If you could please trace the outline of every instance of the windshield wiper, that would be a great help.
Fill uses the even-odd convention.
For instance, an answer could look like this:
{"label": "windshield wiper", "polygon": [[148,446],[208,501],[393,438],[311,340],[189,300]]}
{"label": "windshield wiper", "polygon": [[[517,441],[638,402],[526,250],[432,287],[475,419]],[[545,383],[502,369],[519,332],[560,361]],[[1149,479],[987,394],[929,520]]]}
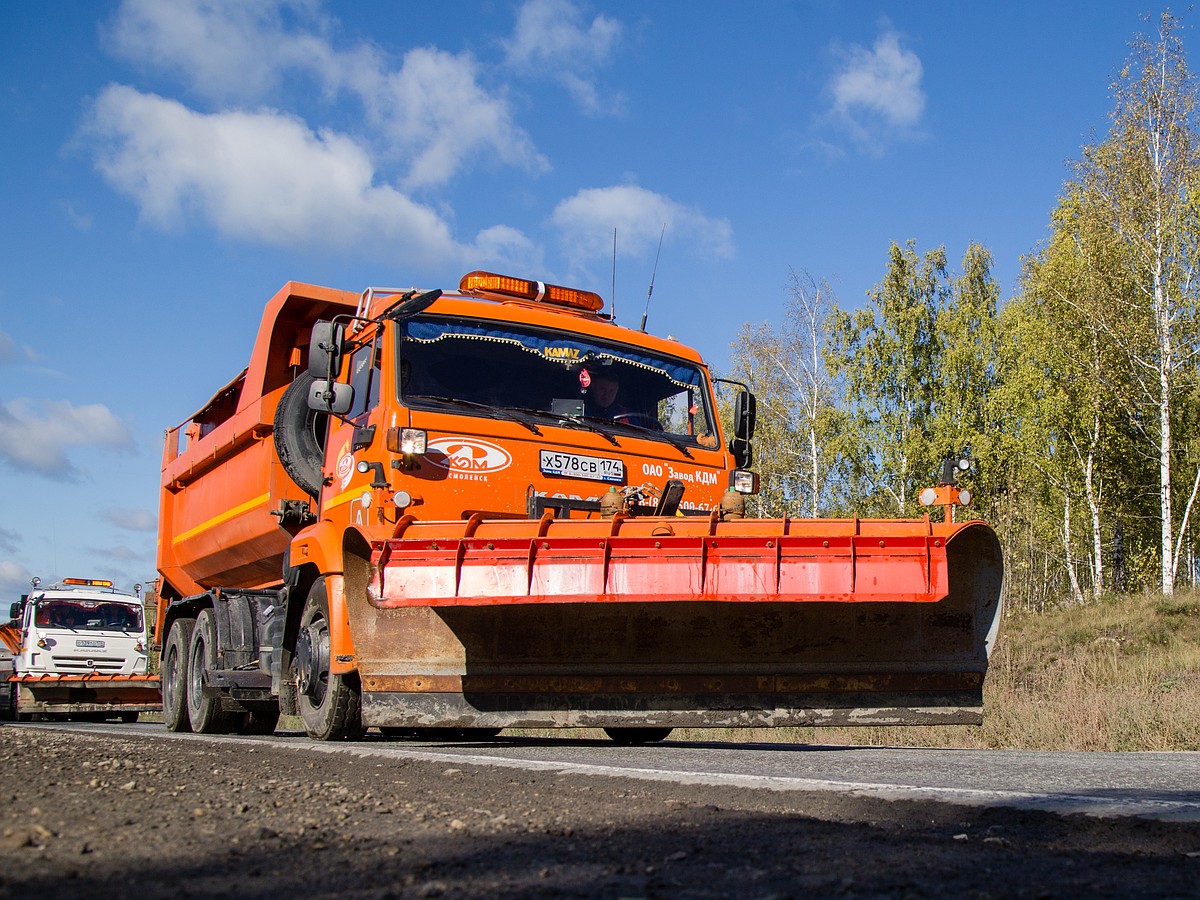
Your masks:
{"label": "windshield wiper", "polygon": [[587,417],[557,413],[544,413],[555,419],[555,421],[567,427],[579,428],[599,434],[615,446],[619,446],[619,443],[614,435],[608,430],[599,426],[592,417]]}
{"label": "windshield wiper", "polygon": [[514,408],[485,404],[458,398],[430,395],[412,395],[412,399],[427,400],[449,405],[478,410],[487,414],[488,418],[497,418],[515,422],[529,429],[532,433],[540,435],[541,433],[536,424],[527,417]]}
{"label": "windshield wiper", "polygon": [[655,429],[625,421],[621,421],[620,418],[608,419],[602,419],[592,416],[584,416],[583,418],[595,421],[602,421],[621,428],[631,429],[652,439],[665,441],[670,443],[682,452],[687,458],[692,458],[691,452],[681,439],[668,432],[659,429]]}

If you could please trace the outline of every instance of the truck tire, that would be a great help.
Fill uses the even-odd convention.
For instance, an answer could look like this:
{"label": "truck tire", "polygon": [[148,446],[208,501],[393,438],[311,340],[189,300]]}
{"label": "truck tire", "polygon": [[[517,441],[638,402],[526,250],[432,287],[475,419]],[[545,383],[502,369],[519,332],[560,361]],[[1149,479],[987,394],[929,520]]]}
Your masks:
{"label": "truck tire", "polygon": [[304,605],[293,655],[293,663],[297,679],[297,705],[308,735],[319,740],[359,740],[365,731],[361,719],[361,689],[358,673],[334,674],[330,672],[329,612],[326,579],[320,578],[314,584]]}
{"label": "truck tire", "polygon": [[432,742],[476,742],[487,741],[498,736],[502,729],[481,727],[467,728],[440,728],[425,727],[413,729],[417,740]]}
{"label": "truck tire", "polygon": [[652,743],[656,743],[665,739],[670,735],[672,729],[661,727],[614,727],[603,729],[610,739],[618,745],[628,746]]}
{"label": "truck tire", "polygon": [[187,680],[186,699],[187,715],[192,731],[201,734],[229,733],[234,727],[234,716],[223,708],[220,697],[206,696],[203,691],[204,671],[217,668],[217,640],[215,616],[211,609],[204,609],[198,615],[192,632],[187,660]]}
{"label": "truck tire", "polygon": [[314,378],[304,371],[285,391],[276,409],[273,427],[273,437],[279,459],[286,472],[298,486],[311,496],[317,497],[323,484],[324,444],[328,414],[309,409],[308,398]]}
{"label": "truck tire", "polygon": [[164,722],[171,732],[191,732],[191,726],[188,718],[186,697],[187,689],[188,653],[195,620],[191,618],[179,618],[172,623],[162,650],[161,663],[161,686]]}
{"label": "truck tire", "polygon": [[29,713],[22,713],[19,708],[19,691],[18,686],[14,681],[10,685],[10,715],[12,719],[16,721],[27,722],[33,720],[33,714]]}
{"label": "truck tire", "polygon": [[280,716],[279,710],[273,712],[253,711],[244,713],[237,729],[238,734],[251,735],[273,735]]}

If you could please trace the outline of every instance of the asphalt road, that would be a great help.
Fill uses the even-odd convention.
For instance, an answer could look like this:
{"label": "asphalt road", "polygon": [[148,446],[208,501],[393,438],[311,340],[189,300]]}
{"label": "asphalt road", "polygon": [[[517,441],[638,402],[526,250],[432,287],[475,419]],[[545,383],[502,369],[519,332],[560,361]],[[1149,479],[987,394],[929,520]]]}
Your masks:
{"label": "asphalt road", "polygon": [[266,738],[171,735],[160,725],[0,724],[0,898],[173,900],[221,896],[246,900],[546,897],[617,898],[1057,898],[1194,898],[1200,879],[1200,754],[1043,754],[676,742],[630,749],[599,740],[502,738],[481,744],[373,740],[336,746],[285,733]]}
{"label": "asphalt road", "polygon": [[[916,800],[1108,817],[1133,817],[1176,822],[1200,822],[1200,753],[1113,753],[1002,751],[770,744],[665,742],[641,747],[622,747],[605,740],[501,737],[480,743],[387,741],[371,733],[366,741],[350,745],[315,742],[300,734],[280,733],[270,738],[204,737],[205,741],[271,743],[308,752],[339,753],[552,772],[779,791],[820,791],[891,800]],[[171,735],[159,724],[44,723],[37,726],[123,734],[152,734],[184,740],[200,739],[189,735]]]}

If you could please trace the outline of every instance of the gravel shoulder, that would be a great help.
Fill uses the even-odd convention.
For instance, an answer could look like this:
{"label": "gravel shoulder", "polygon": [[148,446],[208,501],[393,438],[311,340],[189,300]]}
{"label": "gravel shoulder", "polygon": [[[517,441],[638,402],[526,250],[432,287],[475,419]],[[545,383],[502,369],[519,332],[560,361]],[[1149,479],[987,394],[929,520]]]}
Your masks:
{"label": "gravel shoulder", "polygon": [[300,752],[270,746],[230,748],[151,736],[133,738],[0,726],[0,898],[132,897],[361,898],[540,896],[621,897],[1193,897],[1200,878],[1200,825],[1117,820],[817,794],[687,786],[599,777]]}

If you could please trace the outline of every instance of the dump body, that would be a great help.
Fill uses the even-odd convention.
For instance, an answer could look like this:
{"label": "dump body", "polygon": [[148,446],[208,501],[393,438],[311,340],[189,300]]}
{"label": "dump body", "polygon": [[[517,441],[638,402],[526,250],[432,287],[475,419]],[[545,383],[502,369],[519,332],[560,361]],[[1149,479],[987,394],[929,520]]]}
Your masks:
{"label": "dump body", "polygon": [[10,711],[20,716],[121,717],[134,720],[140,713],[161,710],[158,677],[148,672],[148,639],[146,618],[140,597],[114,590],[108,582],[70,579],[46,589],[38,588],[12,608],[13,619],[5,630],[5,644],[15,644],[12,675],[9,679]]}
{"label": "dump body", "polygon": [[322,737],[354,736],[353,723],[397,729],[588,725],[615,728],[852,723],[979,722],[988,654],[999,610],[1001,559],[994,533],[985,523],[929,520],[755,520],[743,518],[738,497],[757,483],[737,462],[748,454],[753,404],[740,396],[735,435],[722,434],[711,378],[699,355],[678,343],[618,327],[598,314],[591,295],[515,279],[493,283],[473,272],[458,293],[371,291],[358,295],[289,282],[267,305],[249,367],[190,419],[166,434],[161,493],[159,634],[163,641],[168,724],[197,728],[296,702],[310,732]]}

